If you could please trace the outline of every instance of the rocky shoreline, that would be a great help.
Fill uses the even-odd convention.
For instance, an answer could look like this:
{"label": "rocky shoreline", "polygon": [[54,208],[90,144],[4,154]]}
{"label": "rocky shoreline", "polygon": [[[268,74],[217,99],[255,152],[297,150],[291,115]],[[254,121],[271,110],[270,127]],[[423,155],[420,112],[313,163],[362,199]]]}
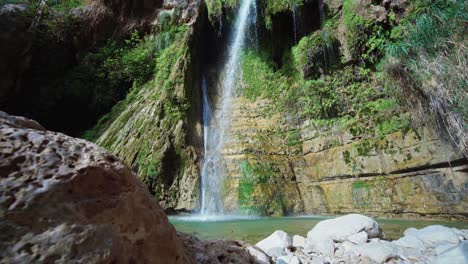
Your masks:
{"label": "rocky shoreline", "polygon": [[256,244],[253,248],[257,250],[253,253],[266,263],[286,264],[339,263],[459,263],[465,263],[468,259],[468,230],[463,230],[437,225],[429,226],[421,229],[409,228],[404,232],[404,236],[394,241],[385,240],[385,235],[377,222],[367,216],[356,214],[350,214],[343,216],[319,222],[315,227],[308,232],[306,237],[298,235],[290,236],[283,231],[278,230],[268,237]]}

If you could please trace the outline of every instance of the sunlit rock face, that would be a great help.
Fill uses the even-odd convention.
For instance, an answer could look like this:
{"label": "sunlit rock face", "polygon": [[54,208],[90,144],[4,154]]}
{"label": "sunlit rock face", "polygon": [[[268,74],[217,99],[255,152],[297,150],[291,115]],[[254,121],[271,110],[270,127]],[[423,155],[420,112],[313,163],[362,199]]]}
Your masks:
{"label": "sunlit rock face", "polygon": [[300,124],[294,124],[288,116],[277,113],[268,113],[268,101],[264,100],[251,101],[240,98],[233,103],[232,111],[234,116],[230,130],[229,140],[223,151],[228,172],[228,176],[224,188],[224,207],[233,212],[240,212],[270,215],[281,215],[298,213],[315,214],[334,214],[354,212],[363,212],[373,215],[390,216],[463,217],[468,198],[464,194],[468,177],[466,159],[448,144],[440,140],[431,129],[422,128],[412,132],[396,132],[381,138],[356,136],[334,127],[319,127],[307,120]]}
{"label": "sunlit rock face", "polygon": [[191,263],[191,259],[186,256],[184,248],[163,210],[127,166],[116,157],[92,143],[57,133],[47,131],[34,121],[22,118],[10,116],[0,111],[0,172],[1,176],[0,193],[0,258],[6,263],[48,263],[56,261],[65,262],[96,263],[127,263],[131,262],[146,263]]}

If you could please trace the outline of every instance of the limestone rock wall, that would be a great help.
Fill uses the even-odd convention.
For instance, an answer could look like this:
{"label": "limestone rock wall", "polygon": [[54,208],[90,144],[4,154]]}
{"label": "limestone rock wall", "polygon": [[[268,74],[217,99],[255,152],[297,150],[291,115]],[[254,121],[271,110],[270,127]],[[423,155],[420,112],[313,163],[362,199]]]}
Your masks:
{"label": "limestone rock wall", "polygon": [[225,159],[229,173],[225,186],[225,205],[228,210],[260,213],[269,215],[300,214],[337,214],[355,212],[384,216],[396,216],[465,217],[468,206],[466,187],[468,183],[468,161],[447,143],[440,140],[432,130],[425,128],[407,132],[400,131],[380,138],[363,135],[354,136],[345,130],[339,128],[318,126],[309,120],[298,125],[292,122],[293,118],[275,113],[269,113],[268,101],[260,100],[253,102],[240,98],[233,105],[233,121],[229,136],[229,141],[224,150]]}

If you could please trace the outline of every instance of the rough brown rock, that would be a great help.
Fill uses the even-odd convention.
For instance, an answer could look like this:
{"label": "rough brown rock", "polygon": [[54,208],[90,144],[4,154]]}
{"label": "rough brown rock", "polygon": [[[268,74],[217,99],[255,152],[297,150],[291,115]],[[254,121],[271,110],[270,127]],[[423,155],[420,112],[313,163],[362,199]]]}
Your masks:
{"label": "rough brown rock", "polygon": [[188,253],[197,263],[204,264],[255,264],[262,264],[267,263],[251,255],[248,250],[249,250],[250,245],[240,241],[229,241],[225,240],[207,241],[200,240],[192,235],[178,233],[179,238],[183,241],[185,247]]}
{"label": "rough brown rock", "polygon": [[8,116],[0,111],[0,258],[3,263],[192,263],[177,237],[175,230],[169,223],[165,213],[127,166],[114,156],[93,144],[86,141],[69,137],[63,134],[45,131],[35,122],[20,118]]}

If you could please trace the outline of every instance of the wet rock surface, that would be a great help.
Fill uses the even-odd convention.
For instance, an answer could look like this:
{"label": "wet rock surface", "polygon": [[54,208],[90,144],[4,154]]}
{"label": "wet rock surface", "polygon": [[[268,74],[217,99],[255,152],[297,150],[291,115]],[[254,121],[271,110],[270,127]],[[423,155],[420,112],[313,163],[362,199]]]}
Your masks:
{"label": "wet rock surface", "polygon": [[[363,215],[353,214],[319,222],[308,234],[305,246],[282,247],[283,255],[277,255],[267,252],[276,263],[300,263],[304,264],[319,263],[465,263],[468,254],[467,247],[468,243],[467,239],[468,231],[436,225],[426,227],[419,230],[412,228],[406,230],[404,236],[394,241],[387,241],[377,222],[370,218]],[[281,244],[281,237],[274,235],[277,231],[267,239],[277,239],[271,243]]]}

